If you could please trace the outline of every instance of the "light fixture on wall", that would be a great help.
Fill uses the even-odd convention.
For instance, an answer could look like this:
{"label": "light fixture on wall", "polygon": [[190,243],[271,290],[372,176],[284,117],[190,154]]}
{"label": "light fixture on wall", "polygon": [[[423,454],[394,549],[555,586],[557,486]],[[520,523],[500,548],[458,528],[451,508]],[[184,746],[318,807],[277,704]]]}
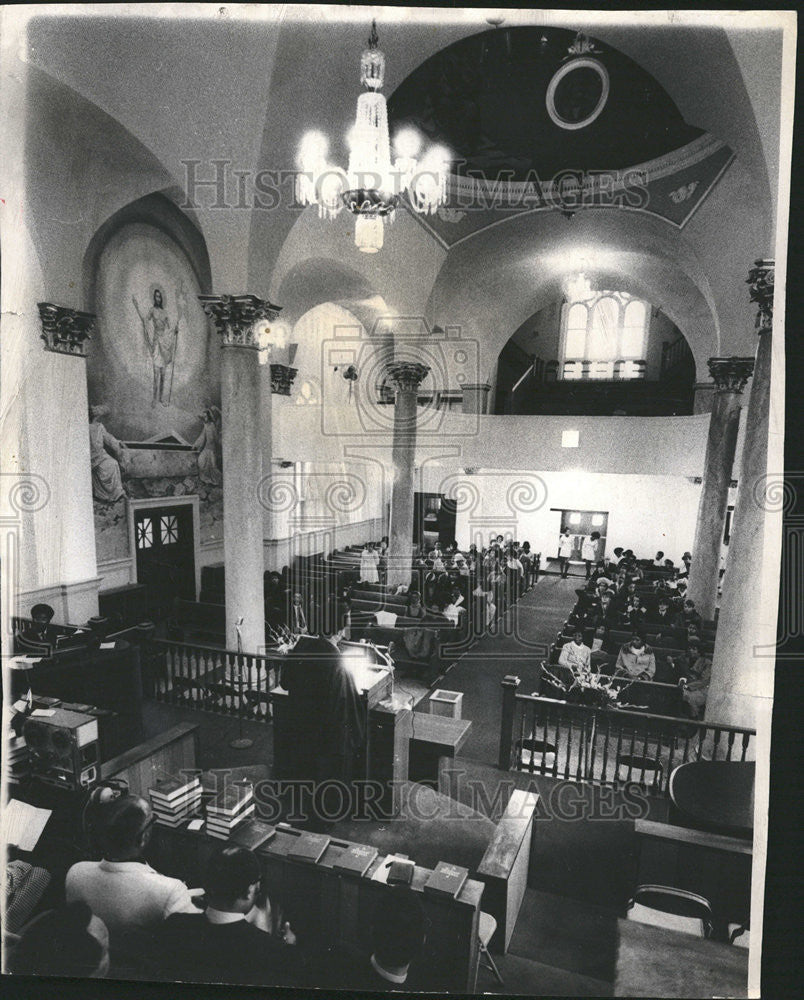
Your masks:
{"label": "light fixture on wall", "polygon": [[376,253],[383,245],[385,224],[392,222],[402,193],[407,193],[412,208],[423,214],[432,214],[444,203],[451,155],[444,146],[432,146],[418,159],[422,143],[420,135],[412,128],[404,128],[394,138],[395,160],[392,165],[386,99],[380,91],[384,84],[385,56],[379,49],[376,24],[373,20],[367,49],[362,52],[360,63],[360,82],[367,89],[358,97],[355,123],[347,138],[350,150],[348,172],[328,161],[328,141],[320,131],[309,131],[302,138],[297,155],[296,198],[303,205],[318,204],[320,217],[334,219],[345,206],[355,217],[355,244],[361,252]]}
{"label": "light fixture on wall", "polygon": [[586,302],[593,297],[595,293],[593,289],[590,281],[583,272],[579,272],[566,280],[564,289],[567,300],[570,304]]}

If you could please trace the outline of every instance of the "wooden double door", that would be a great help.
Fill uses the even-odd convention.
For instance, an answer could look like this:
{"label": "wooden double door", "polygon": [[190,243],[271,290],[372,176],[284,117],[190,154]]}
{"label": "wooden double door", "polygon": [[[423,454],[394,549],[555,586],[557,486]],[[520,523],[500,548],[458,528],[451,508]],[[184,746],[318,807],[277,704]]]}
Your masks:
{"label": "wooden double door", "polygon": [[146,584],[150,614],[157,619],[166,618],[170,613],[175,597],[192,601],[196,599],[194,527],[192,503],[137,509],[134,516],[134,537],[135,541],[137,582]]}

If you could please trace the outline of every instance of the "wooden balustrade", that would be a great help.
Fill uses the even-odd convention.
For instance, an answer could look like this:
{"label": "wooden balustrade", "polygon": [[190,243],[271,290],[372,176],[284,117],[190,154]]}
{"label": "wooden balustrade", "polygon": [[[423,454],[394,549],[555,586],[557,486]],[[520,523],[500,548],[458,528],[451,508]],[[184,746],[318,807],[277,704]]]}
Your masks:
{"label": "wooden balustrade", "polygon": [[712,760],[745,761],[754,748],[750,742],[756,737],[755,730],[622,708],[602,708],[518,693],[519,678],[507,677],[502,681],[503,695],[499,757],[499,767],[565,779],[594,781],[598,783],[635,782],[656,793],[667,794],[670,773],[680,764],[705,757]]}
{"label": "wooden balustrade", "polygon": [[269,691],[278,683],[278,673],[282,656],[261,655],[164,640],[153,640],[148,646],[151,695],[158,701],[255,721],[270,721],[271,715]]}

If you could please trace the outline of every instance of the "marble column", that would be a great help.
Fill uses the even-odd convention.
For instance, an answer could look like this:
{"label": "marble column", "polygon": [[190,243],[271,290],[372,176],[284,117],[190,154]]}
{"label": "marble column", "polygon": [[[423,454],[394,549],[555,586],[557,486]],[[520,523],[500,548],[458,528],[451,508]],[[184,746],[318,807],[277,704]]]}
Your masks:
{"label": "marble column", "polygon": [[393,476],[391,500],[388,563],[388,585],[395,585],[410,583],[413,546],[415,466],[417,426],[417,395],[419,387],[429,371],[428,366],[413,362],[392,362],[387,367],[389,381],[396,391],[392,451]]}
{"label": "marble column", "polygon": [[690,575],[688,595],[704,619],[713,619],[716,607],[719,580],[721,547],[738,432],[741,394],[754,368],[754,358],[710,358],[708,364],[714,383],[713,404],[710,419],[706,453]]}
{"label": "marble column", "polygon": [[[51,501],[42,512],[42,517],[53,517],[52,531],[38,524],[32,533],[37,547],[50,548],[51,552],[37,551],[37,563],[48,566],[55,579],[38,581],[46,585],[25,595],[25,605],[43,601],[54,607],[57,621],[83,622],[97,613],[99,580],[97,572],[89,437],[87,420],[88,404],[86,349],[96,323],[93,314],[48,302],[39,302],[38,306],[43,344],[47,360],[38,365],[41,394],[28,384],[29,401],[35,409],[32,413],[31,435],[42,433],[52,440],[54,449],[47,486]],[[20,609],[27,615],[29,606]]]}
{"label": "marble column", "polygon": [[725,575],[705,718],[710,721],[754,728],[757,724],[762,700],[771,698],[774,660],[754,655],[758,624],[763,620],[762,605],[764,597],[761,586],[764,532],[771,379],[771,350],[774,280],[774,261],[761,260],[750,271],[751,300],[758,304],[757,326],[759,338],[750,397],[746,415],[746,428],[728,558]]}
{"label": "marble column", "polygon": [[263,443],[261,439],[261,368],[259,364],[259,326],[266,320],[274,320],[280,311],[278,307],[250,295],[199,296],[205,311],[213,320],[222,340],[221,371],[222,446],[223,462],[223,512],[227,649],[237,649],[239,619],[244,652],[256,653],[265,647],[263,587],[263,509],[260,503],[263,473]]}
{"label": "marble column", "polygon": [[481,384],[468,384],[463,386],[463,402],[462,409],[463,413],[484,414],[488,413],[488,405],[489,393],[491,386],[487,383]]}
{"label": "marble column", "polygon": [[261,436],[264,486],[260,494],[263,507],[264,538],[272,543],[266,552],[267,560],[265,569],[279,569],[275,555],[275,541],[279,535],[276,520],[277,509],[281,509],[281,501],[277,498],[276,482],[273,478],[275,471],[273,465],[273,395],[290,396],[297,369],[281,364],[270,362],[274,349],[270,348],[262,354],[268,358],[261,366],[261,403],[260,432]]}

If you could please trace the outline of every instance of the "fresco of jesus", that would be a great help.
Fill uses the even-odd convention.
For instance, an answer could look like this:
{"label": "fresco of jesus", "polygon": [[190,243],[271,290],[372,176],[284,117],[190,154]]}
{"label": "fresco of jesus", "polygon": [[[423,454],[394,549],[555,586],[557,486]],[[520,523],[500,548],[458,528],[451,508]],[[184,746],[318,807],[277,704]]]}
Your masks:
{"label": "fresco of jesus", "polygon": [[164,305],[162,291],[157,287],[153,292],[153,303],[147,313],[143,314],[135,296],[131,298],[141,322],[148,350],[151,356],[153,368],[153,391],[152,406],[159,402],[166,407],[170,403],[170,383],[168,387],[167,400],[165,398],[165,377],[167,368],[174,363],[178,336],[178,319],[172,327]]}

